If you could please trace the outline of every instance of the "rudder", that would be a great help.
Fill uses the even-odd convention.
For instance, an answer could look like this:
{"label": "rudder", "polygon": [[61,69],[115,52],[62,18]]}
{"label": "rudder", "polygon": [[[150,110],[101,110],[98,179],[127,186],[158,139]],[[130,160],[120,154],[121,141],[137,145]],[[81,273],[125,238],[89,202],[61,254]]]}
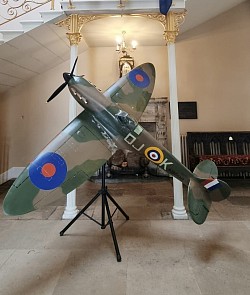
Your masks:
{"label": "rudder", "polygon": [[216,165],[211,160],[207,160],[198,164],[194,171],[194,173],[198,178],[191,179],[188,188],[188,205],[190,214],[194,222],[198,224],[202,224],[206,219],[211,206],[212,201],[222,201],[230,195],[231,190],[227,183],[223,181],[217,179],[218,171]]}

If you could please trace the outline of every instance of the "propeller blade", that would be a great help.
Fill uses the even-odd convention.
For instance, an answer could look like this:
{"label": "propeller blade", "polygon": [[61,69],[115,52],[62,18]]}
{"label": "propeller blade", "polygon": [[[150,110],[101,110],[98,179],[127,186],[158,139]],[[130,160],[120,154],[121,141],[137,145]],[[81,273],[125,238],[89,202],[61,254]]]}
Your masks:
{"label": "propeller blade", "polygon": [[77,57],[74,63],[73,67],[71,71],[70,76],[73,76],[74,71],[78,58],[79,57]]}
{"label": "propeller blade", "polygon": [[55,97],[66,87],[68,83],[66,82],[65,82],[57,88],[47,101],[47,104],[49,102]]}
{"label": "propeller blade", "polygon": [[70,74],[68,73],[64,73],[63,76],[65,80],[65,82],[55,90],[53,94],[51,95],[47,101],[47,103],[49,102],[59,94],[68,84],[70,80],[73,76],[73,75],[76,65],[78,58],[78,56],[75,61],[72,69]]}

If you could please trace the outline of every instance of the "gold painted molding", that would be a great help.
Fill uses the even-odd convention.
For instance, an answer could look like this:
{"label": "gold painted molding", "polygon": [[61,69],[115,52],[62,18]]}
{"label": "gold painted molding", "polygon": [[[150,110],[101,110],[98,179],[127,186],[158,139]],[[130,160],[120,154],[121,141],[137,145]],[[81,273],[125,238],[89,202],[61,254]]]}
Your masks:
{"label": "gold painted molding", "polygon": [[[167,44],[170,43],[175,43],[176,38],[179,33],[179,27],[184,21],[187,12],[185,10],[180,12],[173,12],[171,11],[166,14],[168,15],[158,14],[127,14],[126,16],[136,17],[140,16],[150,18],[148,19],[159,21],[163,25],[164,31],[163,35],[165,40]],[[84,25],[91,21],[97,20],[106,17],[112,16],[112,14],[94,15],[85,15],[71,14],[66,18],[54,24],[66,28],[69,32],[66,33],[71,45],[78,45],[82,39],[81,31]]]}
{"label": "gold painted molding", "polygon": [[164,37],[167,42],[167,44],[170,43],[175,43],[176,37],[177,37],[179,33],[179,29],[180,25],[184,22],[185,17],[187,13],[186,10],[185,11],[179,12],[174,12],[170,11],[165,17],[166,17],[166,25],[164,33]]}
{"label": "gold painted molding", "polygon": [[175,43],[176,37],[178,36],[179,32],[179,27],[184,21],[187,11],[185,10],[180,12],[171,11],[166,14],[168,15],[156,14],[147,14],[146,17],[150,18],[150,19],[158,21],[163,25],[164,31],[163,36],[167,43]]}
{"label": "gold painted molding", "polygon": [[66,33],[67,36],[70,42],[70,45],[78,45],[82,39],[81,30],[84,25],[89,22],[95,20],[105,17],[107,16],[105,15],[85,15],[71,14],[66,18],[54,24],[58,26],[66,28],[69,32]]}

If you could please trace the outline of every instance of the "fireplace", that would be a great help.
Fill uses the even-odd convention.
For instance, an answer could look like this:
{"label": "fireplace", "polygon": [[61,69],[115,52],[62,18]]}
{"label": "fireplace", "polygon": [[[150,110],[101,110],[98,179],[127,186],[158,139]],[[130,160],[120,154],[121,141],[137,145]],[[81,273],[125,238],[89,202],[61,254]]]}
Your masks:
{"label": "fireplace", "polygon": [[[126,175],[140,175],[144,177],[148,177],[150,170],[155,169],[156,165],[150,163],[150,166],[148,166],[149,162],[145,157],[140,155],[137,153],[126,150],[118,150],[110,159],[108,162],[108,166],[107,177],[115,177],[119,175],[126,177]],[[152,98],[149,102],[147,107],[144,112],[139,123],[146,130],[164,146],[167,147],[167,122],[169,111],[168,106],[168,102],[167,98]]]}

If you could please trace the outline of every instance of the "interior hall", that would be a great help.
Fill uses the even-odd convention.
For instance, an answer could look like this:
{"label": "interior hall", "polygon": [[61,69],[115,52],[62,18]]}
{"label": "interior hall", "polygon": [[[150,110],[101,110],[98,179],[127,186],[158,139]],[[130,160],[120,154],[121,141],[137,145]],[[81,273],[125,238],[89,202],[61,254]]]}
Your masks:
{"label": "interior hall", "polygon": [[91,0],[35,1],[19,0],[14,3],[7,1],[0,2],[0,283],[0,295],[17,295],[112,294],[116,295],[237,294],[242,295],[249,294],[250,284],[250,85],[250,0],[152,0]]}

